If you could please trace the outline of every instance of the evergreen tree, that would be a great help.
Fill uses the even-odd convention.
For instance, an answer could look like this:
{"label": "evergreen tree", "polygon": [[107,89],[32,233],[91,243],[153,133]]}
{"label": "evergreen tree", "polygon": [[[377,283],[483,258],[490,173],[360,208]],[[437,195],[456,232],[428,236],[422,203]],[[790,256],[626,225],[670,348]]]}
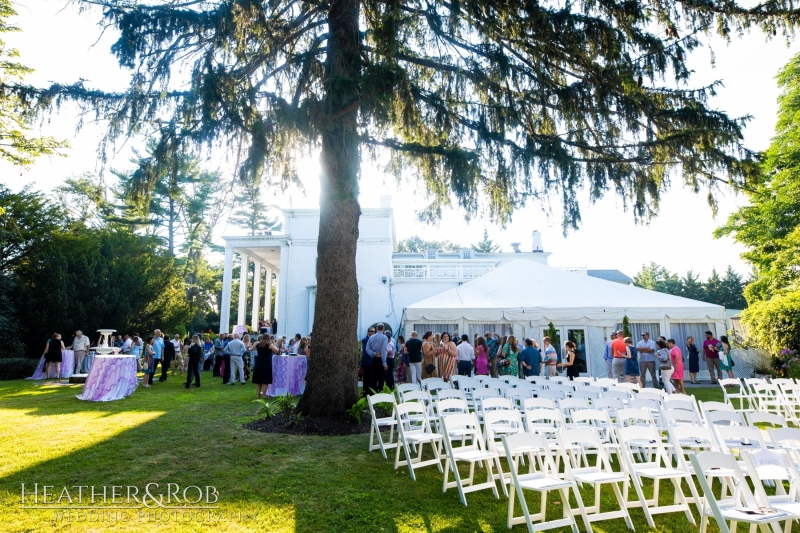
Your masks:
{"label": "evergreen tree", "polygon": [[[18,62],[19,52],[12,48],[8,48],[6,42],[0,38],[0,158],[23,167],[30,167],[39,156],[46,155],[60,154],[69,144],[47,136],[36,137],[30,135],[31,124],[34,117],[31,108],[31,102],[9,88],[22,83],[25,76],[34,71]],[[20,31],[20,28],[8,23],[8,19],[16,17],[17,13],[14,9],[11,0],[0,0],[0,34]]]}
{"label": "evergreen tree", "polygon": [[727,292],[719,275],[716,269],[712,269],[711,274],[704,283],[704,289],[706,296],[706,300],[707,302],[719,305],[724,305],[727,300]]}
{"label": "evergreen tree", "polygon": [[633,277],[634,285],[640,287],[650,290],[676,295],[681,295],[681,284],[680,280],[676,274],[670,272],[664,267],[653,262],[648,265],[643,265],[641,270]]}
{"label": "evergreen tree", "polygon": [[229,146],[235,151],[249,143],[240,176],[253,181],[267,166],[286,183],[297,179],[293,161],[299,148],[321,146],[320,222],[314,331],[315,353],[309,364],[307,387],[299,409],[311,415],[330,415],[348,409],[359,396],[350,354],[339,348],[341,337],[357,334],[358,290],[355,259],[361,209],[358,202],[360,154],[382,148],[388,151],[394,168],[417,168],[431,199],[419,215],[433,221],[455,201],[467,214],[476,212],[482,195],[489,215],[502,224],[527,200],[552,195],[562,198],[565,230],[579,224],[578,188],[587,183],[594,199],[613,189],[640,220],[655,215],[660,194],[675,177],[695,190],[708,187],[713,208],[714,176],[724,175],[733,185],[750,181],[754,171],[753,154],[740,144],[742,123],[705,104],[717,85],[691,88],[686,55],[700,44],[699,35],[713,27],[725,38],[754,24],[772,33],[779,27],[790,35],[800,16],[788,0],[767,3],[750,10],[735,3],[609,2],[582,0],[561,5],[491,0],[448,2],[334,0],[327,2],[224,0],[197,2],[120,2],[116,0],[84,0],[85,5],[104,6],[105,25],[121,32],[113,50],[122,65],[134,70],[129,91],[109,94],[83,87],[56,85],[45,91],[23,88],[17,91],[46,105],[74,97],[112,124],[109,137],[140,132],[158,136],[158,160],[167,164],[188,147]]}
{"label": "evergreen tree", "polygon": [[500,247],[495,244],[493,240],[489,239],[488,230],[484,229],[483,236],[482,240],[478,243],[472,245],[472,249],[476,252],[487,253],[493,253],[499,251]]}
{"label": "evergreen tree", "polygon": [[681,289],[680,296],[691,299],[702,301],[706,301],[706,295],[704,287],[698,276],[694,274],[692,270],[689,270],[683,278],[681,278]]}
{"label": "evergreen tree", "polygon": [[232,214],[229,220],[230,223],[247,231],[249,235],[269,235],[274,231],[280,231],[282,225],[278,222],[276,218],[268,216],[271,209],[264,200],[259,188],[255,187],[244,187],[242,193],[236,201],[237,208]]}
{"label": "evergreen tree", "polygon": [[743,294],[744,286],[741,276],[736,273],[729,264],[722,279],[722,286],[725,296],[725,301],[724,306],[729,309],[744,309],[747,305]]}
{"label": "evergreen tree", "polygon": [[16,194],[0,183],[0,273],[8,273],[26,261],[34,244],[47,240],[63,229],[64,218],[56,205],[50,201],[41,193],[33,191],[29,185]]}

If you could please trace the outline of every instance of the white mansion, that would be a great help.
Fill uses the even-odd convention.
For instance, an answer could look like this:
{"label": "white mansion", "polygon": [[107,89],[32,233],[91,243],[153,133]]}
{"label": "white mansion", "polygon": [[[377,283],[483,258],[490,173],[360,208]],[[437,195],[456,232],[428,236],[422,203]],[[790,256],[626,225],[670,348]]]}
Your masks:
{"label": "white mansion", "polygon": [[[400,328],[404,309],[410,305],[471,281],[515,260],[524,258],[547,266],[549,253],[543,251],[540,233],[533,230],[531,242],[526,245],[512,242],[513,252],[479,253],[466,248],[455,254],[432,249],[419,253],[397,253],[393,211],[390,196],[381,196],[379,208],[364,208],[360,221],[357,257],[357,275],[359,287],[359,311],[358,334],[363,336],[368,327],[377,322],[386,322],[395,332]],[[312,330],[316,292],[315,272],[319,218],[318,209],[284,209],[284,235],[226,236],[220,329],[230,331],[232,327],[250,324],[255,329],[259,320],[270,318],[271,290],[262,290],[262,283],[276,282],[275,301],[275,314],[278,321],[278,334],[290,336],[296,333],[306,334]],[[239,255],[244,265],[254,264],[256,268],[241,268],[238,315],[232,322],[229,312],[231,301],[233,262],[234,254]],[[597,271],[575,268],[570,270],[586,275],[629,284],[630,279],[617,270]],[[254,298],[248,297],[248,278],[252,272],[256,273],[252,283]]]}

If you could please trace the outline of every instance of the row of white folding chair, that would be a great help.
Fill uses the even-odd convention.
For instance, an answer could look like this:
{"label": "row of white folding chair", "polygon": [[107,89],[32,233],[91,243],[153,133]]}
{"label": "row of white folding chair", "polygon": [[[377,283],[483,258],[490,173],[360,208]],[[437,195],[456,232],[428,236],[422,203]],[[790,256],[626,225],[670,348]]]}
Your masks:
{"label": "row of white folding chair", "polygon": [[[656,482],[661,479],[671,479],[674,483],[686,477],[686,469],[681,470],[679,460],[677,468],[673,468],[672,462],[667,460],[668,455],[663,448],[663,444],[658,436],[658,432],[652,427],[648,428],[640,426],[632,426],[619,429],[625,450],[625,459],[628,464],[628,470],[634,474],[634,482],[640,502],[626,502],[625,508],[632,507],[642,507],[650,524],[652,525],[651,515],[658,512],[672,512],[681,510],[687,513],[687,518],[693,522],[688,510],[688,505],[678,482],[675,489],[681,493],[676,493],[678,502],[674,505],[658,508],[657,503],[657,493],[652,500],[646,500],[641,489],[641,478],[651,477]],[[481,450],[482,439],[473,438],[467,448],[461,451],[461,455],[454,459],[455,453],[451,454],[450,461],[467,460],[472,463],[471,474],[463,485],[472,486],[472,475],[474,471],[474,462],[481,461],[486,463],[487,474],[492,477],[492,483],[488,479],[486,483],[474,486],[471,490],[478,490],[482,488],[492,488],[497,496],[496,487],[493,481],[498,476],[502,475],[498,456],[485,448]],[[518,479],[512,483],[519,496],[523,497],[521,486],[519,481],[520,477],[516,476],[518,465],[517,461],[511,461],[512,467],[511,477]],[[697,441],[697,435],[693,434],[692,428],[670,428],[671,434],[677,434],[682,431],[686,434],[686,439]],[[534,527],[530,523],[532,517],[527,512],[527,506],[523,504],[523,510],[527,516],[522,519],[528,521],[530,527]],[[528,434],[523,434],[522,438],[513,435],[507,439],[517,438],[530,441],[533,437]],[[446,476],[442,489],[452,488],[460,483],[448,484]],[[464,493],[470,490],[461,490],[465,487],[459,486],[459,490],[462,502],[466,504]],[[509,505],[509,525],[512,525],[513,501]],[[558,480],[565,481],[557,475],[553,474],[551,481],[558,485]],[[560,525],[574,525],[569,520],[569,514],[565,508],[565,519],[568,523]],[[497,476],[492,473],[492,460],[499,471]],[[473,426],[475,436],[478,430],[477,417],[475,417]],[[509,450],[506,444],[506,454],[510,457],[515,457],[515,453]],[[506,413],[511,417],[519,417],[515,411],[510,410]],[[413,479],[413,468],[423,466],[419,462],[413,467],[409,464]],[[648,449],[648,453],[644,455],[639,453],[643,447]],[[490,417],[501,416],[502,412],[498,411],[490,415]],[[800,434],[791,435],[796,441],[800,442]],[[453,423],[462,427],[466,424],[456,424],[459,420],[449,418]],[[418,414],[424,417],[425,411],[418,407]],[[562,490],[562,500],[568,500],[568,496]],[[697,498],[692,485],[689,486],[693,496]],[[539,488],[550,486],[555,489],[554,485],[543,484]],[[446,472],[453,470],[447,464]],[[540,444],[546,444],[546,440],[539,440]],[[428,436],[424,437],[434,441],[434,437]],[[532,485],[523,488],[531,488],[538,490]],[[404,406],[398,413],[408,409]],[[544,476],[534,476],[534,479],[539,479]],[[545,439],[545,435],[540,435],[539,439]],[[587,519],[586,515],[582,512],[585,522]],[[591,529],[587,521],[587,530]],[[423,438],[417,441],[426,442]],[[569,484],[567,489],[575,485]],[[568,501],[562,502],[568,506]],[[458,478],[457,468],[455,474]],[[407,450],[407,458],[410,456]],[[533,468],[533,460],[530,467]],[[551,473],[557,470],[551,469]],[[448,424],[443,421],[443,425]],[[398,458],[400,452],[398,448]]]}
{"label": "row of white folding chair", "polygon": [[[483,437],[475,414],[458,413],[441,417],[442,433],[438,438],[431,428],[424,407],[415,402],[397,405],[396,410],[400,443],[397,450],[395,468],[400,466],[401,448],[405,453],[406,462],[413,480],[415,468],[436,464],[441,468],[437,445],[439,438],[443,440],[446,452],[444,470],[443,491],[457,486],[462,503],[466,504],[465,493],[490,487],[497,496],[495,480],[500,479],[505,493],[506,477],[503,473],[495,441],[497,434],[494,423],[499,422],[504,430],[502,436],[511,470],[509,479],[523,506],[524,517],[513,517],[513,500],[509,505],[509,526],[524,520],[532,527],[531,519],[544,519],[544,509],[540,510],[539,516],[531,516],[524,501],[523,488],[542,491],[562,487],[561,493],[564,517],[558,524],[548,523],[552,527],[575,526],[569,507],[568,489],[578,490],[576,483],[614,483],[620,509],[612,513],[598,514],[594,520],[624,517],[630,528],[628,508],[641,506],[652,526],[651,514],[663,512],[688,511],[688,505],[678,483],[676,487],[678,504],[659,508],[657,492],[652,500],[645,499],[641,482],[642,478],[652,478],[656,484],[662,479],[680,480],[688,473],[672,467],[662,443],[655,428],[635,426],[619,428],[624,442],[627,434],[625,459],[632,474],[639,501],[627,502],[627,474],[622,472],[615,473],[598,458],[601,469],[593,472],[580,470],[586,467],[586,451],[565,457],[565,477],[560,476],[550,454],[575,449],[576,442],[567,440],[573,434],[568,430],[557,431],[556,438],[560,444],[555,451],[544,434],[539,435],[520,432],[521,421],[516,410],[487,412]],[[532,477],[518,476],[518,459],[521,448],[510,449],[509,442],[528,442],[525,453],[536,453],[540,456],[529,460],[531,470],[544,462],[550,465]],[[591,435],[597,435],[593,448],[594,455],[604,456],[606,443],[602,442],[596,429],[590,428],[590,432],[581,434],[579,438],[584,449],[593,447],[586,445]],[[595,510],[599,513],[599,500],[590,508],[584,508],[579,492],[575,495],[588,531],[591,531],[589,512]],[[474,484],[474,463],[484,463],[487,474],[487,482]],[[460,461],[470,462],[470,476],[462,480],[456,465]],[[434,459],[422,461],[422,446],[427,443],[433,444]],[[465,401],[458,399],[448,399],[441,402],[459,402],[465,408]],[[415,458],[411,453],[412,444],[420,448]],[[639,453],[643,446],[649,451],[645,456]],[[454,482],[447,482],[451,471],[454,477]],[[460,439],[462,446],[455,446],[455,441]],[[624,490],[619,491],[621,482]],[[560,416],[556,410],[553,416]],[[645,417],[648,412],[641,410]],[[686,517],[692,520],[689,512]]]}

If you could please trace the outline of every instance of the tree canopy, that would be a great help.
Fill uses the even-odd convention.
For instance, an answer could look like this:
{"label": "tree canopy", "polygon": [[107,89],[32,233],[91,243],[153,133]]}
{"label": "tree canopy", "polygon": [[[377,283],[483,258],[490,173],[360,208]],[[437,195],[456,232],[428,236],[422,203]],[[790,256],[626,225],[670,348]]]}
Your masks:
{"label": "tree canopy", "polygon": [[641,270],[634,276],[634,285],[647,289],[724,306],[728,309],[743,309],[748,305],[743,296],[744,284],[741,276],[728,266],[722,278],[714,267],[704,283],[690,269],[683,278],[652,261],[649,265],[643,265]]}
{"label": "tree canopy", "polygon": [[753,337],[775,352],[780,348],[800,349],[800,335],[793,323],[800,314],[800,122],[800,55],[796,55],[779,73],[777,79],[782,92],[779,98],[779,112],[775,136],[764,154],[762,166],[762,180],[746,192],[749,203],[730,216],[725,224],[716,230],[716,236],[729,235],[748,249],[741,256],[754,266],[754,277],[745,290],[745,295],[751,308],[742,316]]}
{"label": "tree canopy", "polygon": [[429,249],[434,249],[445,252],[459,252],[462,248],[459,244],[446,240],[441,241],[431,240],[426,240],[416,234],[397,243],[396,251],[402,253],[423,253]]}
{"label": "tree canopy", "polygon": [[100,119],[110,122],[109,138],[148,132],[157,137],[158,160],[168,162],[188,147],[228,147],[237,157],[243,179],[258,180],[266,169],[279,185],[299,180],[294,164],[299,151],[321,150],[321,193],[314,334],[316,357],[309,363],[308,384],[300,409],[315,415],[340,413],[357,399],[356,380],[347,355],[335,348],[344,331],[357,332],[358,292],[355,264],[360,212],[358,197],[361,158],[389,152],[391,171],[416,174],[425,186],[428,202],[419,212],[423,219],[436,220],[445,208],[457,204],[467,218],[482,211],[502,224],[526,201],[560,197],[565,231],[580,224],[579,188],[587,186],[593,200],[613,190],[640,220],[657,212],[659,196],[674,177],[694,190],[713,190],[716,182],[748,183],[756,170],[753,153],[741,144],[743,122],[705,105],[719,84],[690,88],[686,57],[714,27],[723,36],[755,26],[773,34],[779,29],[790,35],[799,17],[791,1],[779,0],[747,9],[735,3],[637,2],[508,2],[496,0],[445,2],[346,0],[307,2],[296,0],[212,0],[203,2],[84,0],[82,4],[103,7],[104,25],[120,34],[112,49],[121,65],[132,70],[130,87],[122,93],[109,93],[78,85],[56,85],[46,90],[16,88],[21,96],[50,106],[77,97]]}

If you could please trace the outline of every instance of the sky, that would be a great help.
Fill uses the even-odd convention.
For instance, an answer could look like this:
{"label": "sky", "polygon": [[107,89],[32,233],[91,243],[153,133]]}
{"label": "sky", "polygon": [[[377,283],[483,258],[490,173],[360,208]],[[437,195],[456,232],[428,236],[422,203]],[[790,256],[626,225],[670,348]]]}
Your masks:
{"label": "sky", "polygon": [[[647,225],[634,225],[632,212],[624,212],[621,200],[610,194],[592,205],[585,190],[581,196],[582,224],[579,230],[562,235],[559,199],[544,205],[528,205],[516,212],[505,229],[491,223],[488,219],[473,216],[469,223],[460,209],[447,210],[438,224],[433,226],[417,221],[416,211],[428,203],[415,182],[387,176],[369,162],[362,165],[360,202],[363,207],[378,207],[380,195],[392,194],[398,240],[416,234],[428,239],[449,240],[466,246],[480,241],[484,228],[503,251],[511,251],[511,242],[520,242],[522,251],[530,250],[532,230],[541,230],[545,251],[551,252],[550,265],[596,269],[618,269],[632,276],[646,263],[654,261],[681,275],[690,269],[704,278],[715,268],[723,271],[729,264],[744,276],[751,270],[739,256],[745,250],[730,238],[715,240],[711,233],[734,211],[747,202],[744,197],[724,188],[718,192],[719,212],[715,220],[702,191],[698,196],[677,183],[662,197],[659,216]],[[13,21],[23,32],[6,36],[7,43],[20,51],[22,63],[36,70],[27,80],[31,84],[70,83],[83,78],[87,86],[111,90],[126,88],[128,78],[109,51],[115,37],[113,30],[101,33],[99,12],[93,9],[79,14],[77,7],[62,0],[20,0],[14,4],[19,14]],[[696,87],[720,79],[724,85],[709,104],[735,117],[749,115],[753,117],[744,133],[747,148],[758,150],[768,147],[776,120],[778,89],[774,78],[780,68],[800,49],[796,43],[788,47],[781,37],[769,41],[757,31],[727,43],[712,39],[713,55],[708,47],[696,50],[687,60],[694,73],[691,84]],[[77,111],[68,105],[40,126],[40,131],[72,143],[66,157],[42,158],[28,171],[0,162],[1,181],[15,190],[29,184],[47,193],[69,177],[100,170],[97,149],[104,130],[102,125],[90,123],[76,133]],[[289,189],[286,193],[275,193],[274,204],[284,207],[318,207],[319,195],[319,167],[316,157],[301,160],[298,165],[306,190]],[[130,169],[131,148],[142,146],[139,140],[119,144],[109,156],[108,168]],[[225,160],[208,160],[208,164],[230,177],[233,170]],[[216,236],[242,234],[242,229],[222,225]]]}

